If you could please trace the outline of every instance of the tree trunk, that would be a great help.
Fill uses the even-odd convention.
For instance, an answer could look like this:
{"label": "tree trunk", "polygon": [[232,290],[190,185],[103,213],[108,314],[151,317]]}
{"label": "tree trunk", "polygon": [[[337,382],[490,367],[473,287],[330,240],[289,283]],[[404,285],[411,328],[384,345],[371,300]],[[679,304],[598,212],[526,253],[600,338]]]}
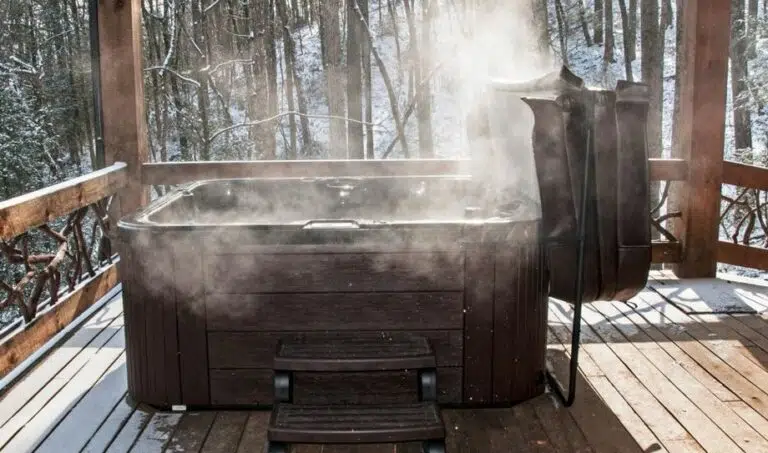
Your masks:
{"label": "tree trunk", "polygon": [[603,21],[604,17],[603,4],[603,0],[595,0],[594,5],[594,25],[593,23],[594,31],[594,43],[599,44],[603,44],[603,28],[604,26]]}
{"label": "tree trunk", "polygon": [[[662,2],[660,24],[660,30],[663,34],[666,29],[672,26],[673,22],[673,10],[671,4],[671,0],[661,0]],[[662,42],[664,41],[662,38]]]}
{"label": "tree trunk", "polygon": [[347,38],[347,109],[348,113],[347,138],[348,157],[354,159],[364,159],[364,143],[362,122],[363,118],[362,95],[362,76],[361,43],[363,38],[360,21],[355,8],[356,0],[347,0],[347,25],[348,29]]}
{"label": "tree trunk", "polygon": [[431,36],[432,30],[431,25],[434,15],[434,11],[436,0],[422,0],[422,29],[420,51],[421,60],[418,66],[418,76],[416,82],[419,86],[417,91],[419,98],[417,112],[420,158],[431,158],[434,156],[432,122],[432,106],[431,85],[429,75],[430,70]]}
{"label": "tree trunk", "polygon": [[[748,58],[752,59],[757,56],[756,49],[756,42],[759,37],[758,18],[758,0],[748,0]],[[764,1],[764,5],[768,3]]]}
{"label": "tree trunk", "polygon": [[591,47],[593,43],[590,34],[588,24],[586,18],[586,13],[584,5],[582,0],[577,0],[578,4],[579,14],[579,18],[583,35],[584,35],[585,42],[587,47]]}
{"label": "tree trunk", "polygon": [[312,146],[312,142],[311,133],[307,116],[307,108],[306,101],[303,95],[301,82],[296,69],[296,56],[295,43],[290,31],[290,19],[287,10],[286,0],[277,0],[277,11],[280,17],[282,23],[284,51],[286,70],[285,81],[286,79],[286,95],[288,99],[289,110],[295,112],[290,115],[289,120],[291,131],[291,151],[290,158],[297,158],[299,155],[299,150],[296,144],[296,116],[294,106],[294,94],[298,103],[299,121],[301,125],[302,141],[302,150],[309,150]]}
{"label": "tree trunk", "polygon": [[329,113],[332,118],[329,121],[329,157],[335,159],[347,159],[346,146],[346,121],[342,120],[345,115],[344,100],[344,71],[342,67],[341,33],[339,15],[342,2],[338,0],[323,0],[322,5],[322,10],[325,33],[327,66],[326,73]]}
{"label": "tree trunk", "polygon": [[560,44],[562,61],[564,65],[568,65],[568,50],[567,41],[568,29],[565,15],[563,9],[561,0],[555,0],[555,7],[556,19],[558,27],[558,33]]}
{"label": "tree trunk", "polygon": [[540,51],[545,52],[549,49],[551,40],[550,36],[548,18],[548,0],[530,0],[534,22],[538,37],[538,46]]}
{"label": "tree trunk", "polygon": [[734,137],[735,150],[739,156],[751,154],[752,143],[751,124],[747,86],[748,78],[747,51],[747,34],[745,16],[745,7],[744,0],[732,0],[731,27],[730,65],[731,71],[731,82],[733,105]]}
{"label": "tree trunk", "polygon": [[[373,115],[372,96],[371,50],[368,40],[363,40],[361,44],[362,52],[362,62],[365,110],[365,135],[366,141],[365,152],[366,158],[371,159],[375,158],[374,151],[374,135],[372,120]],[[369,23],[370,18],[369,11],[369,4],[368,0],[356,0],[360,8],[366,23]]]}
{"label": "tree trunk", "polygon": [[628,21],[628,27],[624,32],[629,34],[629,38],[630,44],[629,48],[630,50],[630,57],[631,61],[635,61],[637,57],[636,55],[637,41],[637,8],[638,10],[637,0],[629,0]]}
{"label": "tree trunk", "polygon": [[[266,38],[264,42],[267,61],[267,90],[268,94],[267,103],[269,117],[275,117],[278,112],[278,85],[277,81],[278,65],[276,44],[274,4],[274,0],[261,0],[265,19]],[[264,151],[263,155],[265,159],[271,160],[276,158],[276,140],[275,136],[276,124],[271,127],[267,127],[265,133],[266,142],[264,145]]]}
{"label": "tree trunk", "polygon": [[611,63],[615,62],[614,51],[614,42],[613,9],[613,0],[605,0],[604,5],[604,11],[605,15],[604,22],[605,33],[604,52],[603,60],[606,62]]}
{"label": "tree trunk", "polygon": [[[631,82],[634,80],[632,66],[632,60],[630,56],[630,47],[632,44],[629,34],[624,34],[622,39],[624,51],[625,76],[627,81]],[[629,27],[626,0],[619,0],[620,12],[623,30],[627,31]]]}
{"label": "tree trunk", "polygon": [[203,0],[192,0],[191,5],[193,25],[193,38],[196,44],[196,48],[194,52],[195,58],[195,72],[196,78],[199,84],[197,92],[198,104],[198,110],[201,132],[201,145],[199,157],[203,161],[207,161],[211,159],[209,114],[208,81],[207,73],[208,63],[208,55],[206,51],[207,47],[205,40],[205,16],[202,12],[203,4]]}

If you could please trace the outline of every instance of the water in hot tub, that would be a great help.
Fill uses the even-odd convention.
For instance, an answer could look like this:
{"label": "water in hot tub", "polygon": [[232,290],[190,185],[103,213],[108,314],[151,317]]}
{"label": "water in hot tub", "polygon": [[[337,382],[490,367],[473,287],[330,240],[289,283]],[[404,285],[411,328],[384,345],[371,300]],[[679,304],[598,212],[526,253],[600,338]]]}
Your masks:
{"label": "water in hot tub", "polygon": [[513,218],[519,220],[537,218],[539,201],[525,196],[524,192],[505,193],[500,197],[491,198],[467,177],[385,177],[379,178],[246,179],[203,182],[181,190],[178,197],[155,214],[152,220],[162,223],[209,224],[300,224],[319,219],[332,219],[388,223],[466,221],[470,219]]}

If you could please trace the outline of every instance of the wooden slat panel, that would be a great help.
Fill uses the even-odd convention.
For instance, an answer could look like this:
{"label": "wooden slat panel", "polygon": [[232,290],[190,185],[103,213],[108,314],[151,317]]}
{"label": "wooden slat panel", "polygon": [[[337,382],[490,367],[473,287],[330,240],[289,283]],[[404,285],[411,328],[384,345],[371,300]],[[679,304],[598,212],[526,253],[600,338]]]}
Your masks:
{"label": "wooden slat panel", "polygon": [[65,451],[80,451],[98,431],[103,421],[108,418],[113,409],[125,395],[126,383],[126,358],[124,352],[96,383],[61,421],[36,450],[41,453],[57,453]]}
{"label": "wooden slat panel", "polygon": [[144,163],[142,173],[143,183],[147,185],[166,184],[170,185],[208,179],[247,178],[258,177],[318,177],[341,176],[417,176],[467,174],[471,161],[460,159],[389,159],[385,160],[294,160],[248,161],[189,162],[171,163]]}
{"label": "wooden slat panel", "polygon": [[177,452],[198,452],[202,447],[216,416],[216,412],[207,411],[203,412],[191,412],[185,413],[177,426],[171,439],[168,444],[166,451]]}
{"label": "wooden slat panel", "polygon": [[717,245],[717,258],[718,262],[740,266],[764,270],[768,270],[768,249],[747,246],[724,241],[719,241]]}
{"label": "wooden slat panel", "polygon": [[[248,416],[248,412],[243,412],[223,411],[218,413],[205,441],[201,453],[231,453],[236,451],[238,447],[238,443],[245,427]],[[254,446],[254,450],[259,451],[262,446]]]}
{"label": "wooden slat panel", "polygon": [[[0,446],[10,452],[33,451],[48,435],[93,386],[97,384],[102,375],[110,369],[124,350],[124,332],[121,325],[119,330],[111,336],[107,343],[96,352],[88,363],[67,379],[62,379],[65,383],[58,392],[50,398],[40,410],[28,421],[22,427],[6,445],[4,441],[0,441]],[[6,425],[2,431],[6,431]]]}
{"label": "wooden slat panel", "polygon": [[[317,404],[385,404],[397,402],[417,401],[417,381],[415,371],[399,372],[355,373],[295,373],[294,399],[296,403]],[[272,369],[223,370],[211,369],[211,403],[225,405],[271,405],[274,400],[272,385]],[[442,367],[437,369],[438,379],[438,401],[457,404],[461,402],[462,384],[462,367]]]}
{"label": "wooden slat panel", "polygon": [[464,383],[464,395],[468,402],[479,404],[492,402],[492,383],[493,375],[492,362],[489,358],[489,351],[493,350],[494,285],[494,271],[495,251],[488,249],[468,250],[465,260],[466,279],[465,302],[464,343],[464,364],[465,368]]}
{"label": "wooden slat panel", "polygon": [[162,452],[169,442],[174,429],[181,419],[182,414],[157,412],[152,417],[136,440],[130,451],[133,452]]}
{"label": "wooden slat panel", "polygon": [[[289,333],[269,332],[208,332],[208,345],[209,367],[214,368],[271,368],[273,363],[278,339],[309,332],[293,332]],[[444,331],[436,330],[434,331],[409,331],[409,333],[423,336],[429,339],[434,349],[438,366],[462,366],[462,330],[456,330]],[[381,331],[382,337],[386,337],[390,332]]]}
{"label": "wooden slat panel", "polygon": [[419,293],[348,293],[241,295],[206,295],[207,326],[212,330],[295,331],[314,330],[447,330],[463,328],[463,304],[461,292]]}
{"label": "wooden slat panel", "polygon": [[206,324],[206,298],[203,283],[202,270],[203,266],[201,252],[193,250],[185,250],[176,256],[176,260],[174,264],[174,279],[176,291],[179,357],[179,365],[181,380],[181,393],[183,401],[188,405],[206,405],[210,403],[210,398],[208,384],[208,372]]}
{"label": "wooden slat panel", "polygon": [[[4,393],[0,403],[0,433],[4,430],[7,423],[28,410],[30,417],[39,410],[43,403],[37,404],[38,398],[46,399],[45,394],[53,395],[65,384],[65,380],[83,366],[107,340],[113,336],[122,323],[122,305],[120,297],[110,301],[69,338],[50,354],[37,367],[26,373],[22,379]],[[29,420],[22,418],[16,425],[21,426]],[[3,439],[0,435],[0,445]]]}
{"label": "wooden slat panel", "polygon": [[728,184],[742,187],[758,189],[764,191],[768,191],[768,168],[759,166],[750,165],[729,161],[723,161],[723,184]]}
{"label": "wooden slat panel", "polygon": [[126,185],[127,181],[126,164],[119,162],[107,168],[17,197],[0,202],[0,239],[7,240],[19,235],[31,228],[44,224],[78,209],[93,203],[115,193]]}
{"label": "wooden slat panel", "polygon": [[126,453],[128,452],[151,418],[153,414],[142,409],[138,409],[133,412],[131,416],[122,427],[110,444],[107,450],[111,453]]}
{"label": "wooden slat panel", "polygon": [[493,402],[499,404],[519,402],[541,394],[544,390],[544,378],[547,323],[547,299],[544,292],[543,251],[534,245],[507,250],[496,255],[495,274],[493,336]]}
{"label": "wooden slat panel", "polygon": [[669,159],[651,158],[649,161],[649,181],[682,181],[686,179],[688,175],[688,163],[683,159]]}
{"label": "wooden slat panel", "polygon": [[112,410],[108,417],[106,418],[98,429],[90,438],[87,444],[82,451],[87,453],[106,451],[108,446],[128,421],[134,412],[134,407],[127,402],[127,395],[124,395]]}
{"label": "wooden slat panel", "polygon": [[208,293],[227,293],[231,294],[285,292],[315,292],[440,291],[454,291],[463,289],[463,255],[459,253],[435,253],[332,254],[260,255],[218,255],[206,258],[205,267],[205,284]]}
{"label": "wooden slat panel", "polygon": [[[634,324],[619,308],[625,308],[621,303],[600,302],[590,306],[602,314],[603,319],[595,318],[598,323],[612,325],[627,338],[636,342],[637,347],[631,346],[626,343],[618,344],[612,347],[618,352],[622,352],[625,362],[630,361],[640,363],[647,359],[681,392],[685,395],[729,436],[733,439],[743,439],[759,451],[768,451],[768,440],[764,439],[744,422],[735,417],[729,407],[717,398],[715,394],[696,380],[688,370],[679,364],[656,343]],[[606,328],[609,333],[604,335],[618,335],[618,331]],[[613,341],[621,338],[609,336]],[[717,440],[710,434],[707,438]],[[726,444],[719,447],[728,448]],[[704,446],[705,440],[700,441]]]}
{"label": "wooden slat panel", "polygon": [[[671,447],[674,443],[682,441],[694,441],[688,433],[641,382],[599,336],[591,328],[583,328],[581,338],[583,346],[582,352],[585,356],[589,356],[604,374],[607,381],[605,390],[597,390],[598,395],[609,390],[612,384],[618,394],[608,396],[619,404],[628,403],[632,410],[629,415],[633,412],[639,416],[643,423],[626,425],[626,427],[618,426],[619,430],[631,429],[637,436],[644,431],[642,446],[644,451],[654,451],[658,446],[657,439],[670,451],[679,451]],[[589,423],[590,406],[581,406],[580,418],[586,419],[585,425],[577,418],[587,438],[592,445],[600,445],[600,439],[606,432],[599,426]],[[572,313],[571,307],[563,303],[550,301],[550,314],[570,328]],[[557,375],[564,379],[566,367]],[[590,377],[590,381],[597,382],[601,379]],[[614,451],[633,451],[629,449],[620,449]],[[652,431],[652,435],[648,436],[648,428]],[[560,341],[569,341],[569,337]],[[704,452],[700,449],[692,451]],[[582,390],[586,385],[581,385]]]}
{"label": "wooden slat panel", "polygon": [[112,264],[98,272],[96,276],[81,284],[72,292],[65,296],[54,306],[38,315],[35,322],[4,341],[0,346],[0,376],[4,376],[9,372],[19,363],[28,357],[73,320],[101,298],[118,283],[118,270],[116,265]]}

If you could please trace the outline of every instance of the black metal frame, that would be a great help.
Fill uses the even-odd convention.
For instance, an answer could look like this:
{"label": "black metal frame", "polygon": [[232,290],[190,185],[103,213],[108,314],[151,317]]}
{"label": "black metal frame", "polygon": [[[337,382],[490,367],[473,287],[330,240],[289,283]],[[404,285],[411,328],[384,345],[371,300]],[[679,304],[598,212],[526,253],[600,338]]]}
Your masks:
{"label": "black metal frame", "polygon": [[575,400],[576,390],[576,380],[578,372],[578,360],[579,354],[583,297],[584,273],[584,259],[586,243],[586,220],[588,203],[593,195],[590,189],[590,173],[594,160],[594,150],[593,141],[594,129],[592,104],[589,99],[586,103],[587,107],[587,121],[586,150],[584,162],[584,171],[581,192],[582,196],[580,201],[578,230],[577,235],[577,267],[573,323],[571,331],[571,354],[569,366],[569,374],[567,392],[566,397],[566,390],[554,374],[554,370],[547,363],[546,379],[552,389],[566,407],[572,406]]}

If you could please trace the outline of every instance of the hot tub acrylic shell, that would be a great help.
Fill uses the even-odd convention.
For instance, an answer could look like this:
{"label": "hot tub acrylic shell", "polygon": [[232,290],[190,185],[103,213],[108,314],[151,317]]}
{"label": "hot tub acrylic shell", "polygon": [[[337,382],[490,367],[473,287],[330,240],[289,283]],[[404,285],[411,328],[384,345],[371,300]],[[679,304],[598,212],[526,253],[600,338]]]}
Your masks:
{"label": "hot tub acrylic shell", "polygon": [[[505,406],[529,399],[544,392],[547,302],[547,279],[535,210],[509,208],[501,214],[486,207],[467,209],[467,181],[427,179],[426,190],[450,190],[459,209],[447,202],[440,212],[412,215],[418,204],[398,212],[380,206],[380,214],[349,218],[355,207],[325,206],[326,218],[286,218],[231,213],[248,202],[221,199],[232,196],[231,190],[254,190],[254,184],[284,190],[301,182],[260,180],[200,182],[160,198],[141,211],[119,222],[120,273],[123,284],[129,395],[136,401],[164,408],[174,405],[209,408],[270,406],[272,402],[272,364],[277,338],[319,331],[378,332],[405,331],[428,337],[437,353],[439,401],[456,406]],[[357,373],[341,378],[327,374],[297,374],[294,399],[301,403],[384,403],[414,399],[415,373]],[[347,186],[380,188],[386,200],[401,188],[424,187],[423,179],[399,178],[386,182],[369,179],[343,180]],[[339,180],[317,180],[302,187],[339,185]]]}

